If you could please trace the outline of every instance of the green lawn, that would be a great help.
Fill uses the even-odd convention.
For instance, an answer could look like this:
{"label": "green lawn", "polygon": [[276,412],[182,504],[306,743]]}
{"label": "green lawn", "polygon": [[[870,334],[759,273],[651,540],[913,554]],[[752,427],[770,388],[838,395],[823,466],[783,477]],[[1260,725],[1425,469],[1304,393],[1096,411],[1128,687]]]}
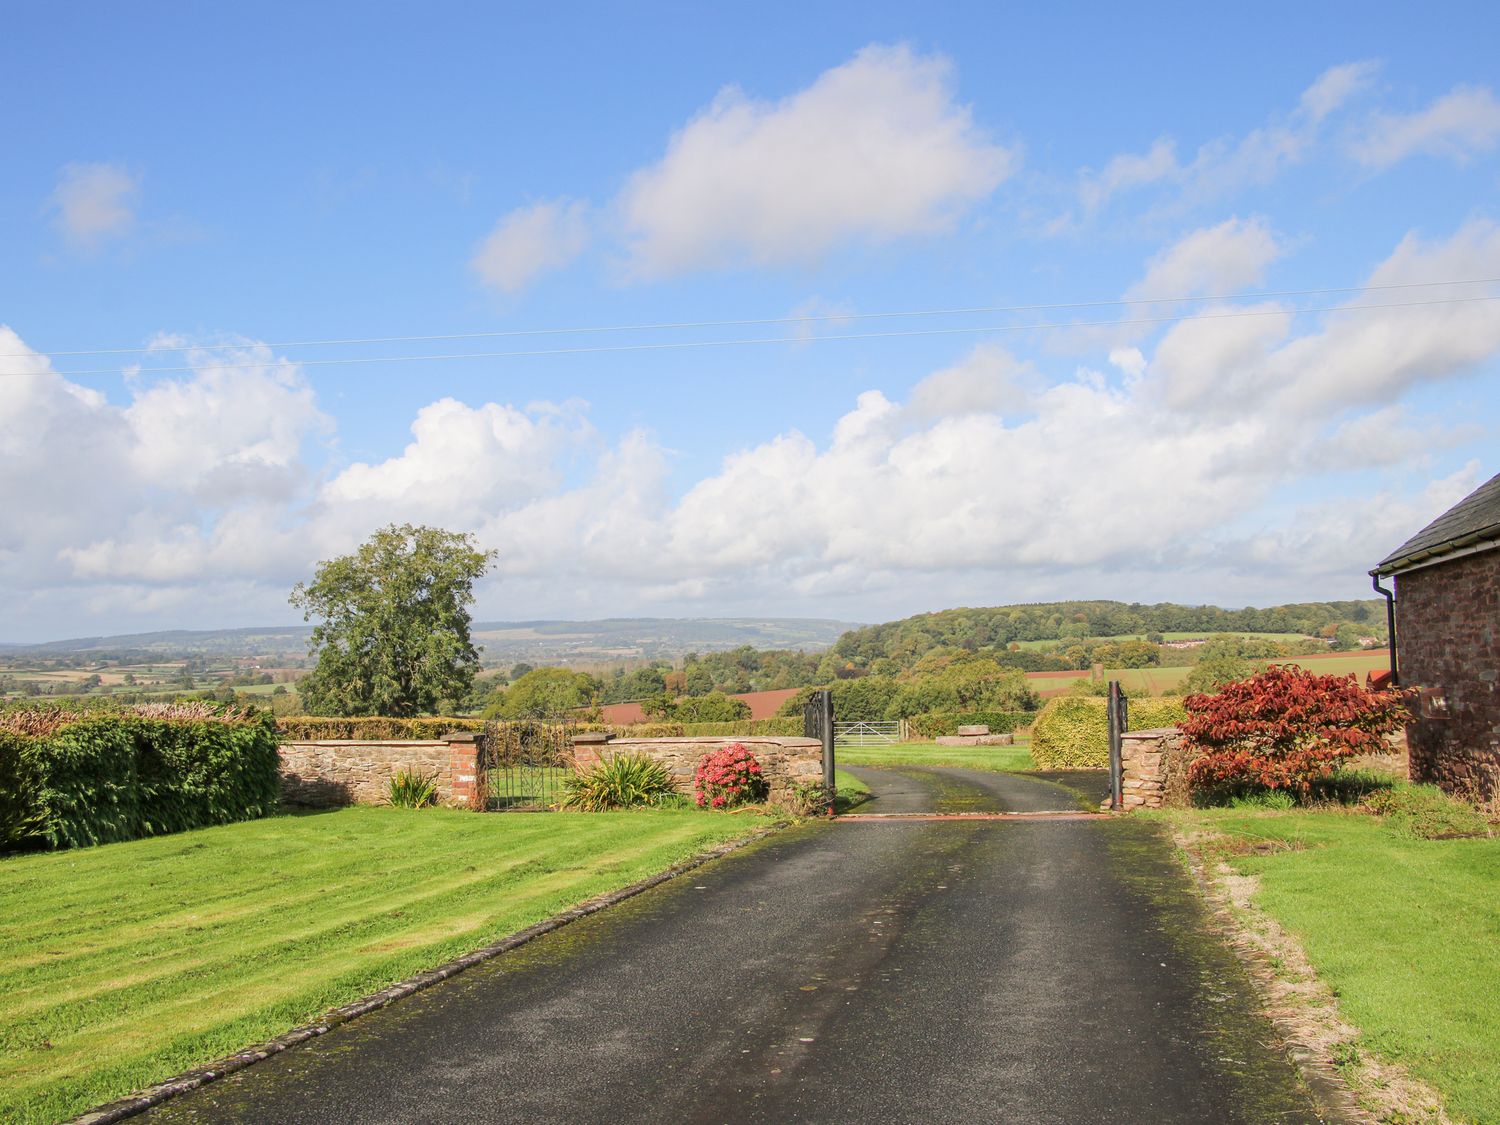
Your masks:
{"label": "green lawn", "polygon": [[0,860],[0,1120],[49,1123],[267,1038],[368,993],[539,921],[582,899],[629,884],[708,847],[750,833],[765,821],[685,809],[596,814],[480,815],[458,811],[355,808],[326,813],[288,816],[82,850]]}
{"label": "green lawn", "polygon": [[1261,879],[1255,902],[1300,941],[1321,979],[1336,992],[1343,1017],[1362,1030],[1360,1046],[1403,1065],[1442,1093],[1452,1113],[1473,1121],[1500,1121],[1500,839],[1416,840],[1399,838],[1377,818],[1341,812],[1259,813],[1216,811],[1171,814],[1251,843],[1287,842],[1294,850],[1228,856],[1232,867]]}
{"label": "green lawn", "polygon": [[1030,770],[1034,768],[1029,752],[1029,738],[1019,737],[1015,746],[996,746],[956,747],[940,746],[935,743],[905,743],[888,746],[838,747],[834,755],[839,766],[889,766],[912,765],[941,766],[1002,771]]}

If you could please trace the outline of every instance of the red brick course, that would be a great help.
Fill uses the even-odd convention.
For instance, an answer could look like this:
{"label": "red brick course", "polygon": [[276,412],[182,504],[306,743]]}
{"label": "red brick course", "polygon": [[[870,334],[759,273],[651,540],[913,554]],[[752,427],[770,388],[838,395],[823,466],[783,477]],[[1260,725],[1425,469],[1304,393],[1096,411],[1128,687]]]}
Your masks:
{"label": "red brick course", "polygon": [[1422,691],[1407,729],[1411,779],[1435,783],[1455,795],[1488,799],[1500,796],[1500,634],[1500,550],[1491,550],[1396,575],[1398,659],[1401,685]]}

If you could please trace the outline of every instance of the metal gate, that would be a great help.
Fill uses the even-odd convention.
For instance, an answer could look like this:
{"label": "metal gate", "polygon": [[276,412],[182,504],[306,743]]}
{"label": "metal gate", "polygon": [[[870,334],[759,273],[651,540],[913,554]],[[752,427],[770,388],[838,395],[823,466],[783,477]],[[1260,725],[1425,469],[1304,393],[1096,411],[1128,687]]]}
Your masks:
{"label": "metal gate", "polygon": [[804,736],[820,740],[822,744],[823,774],[823,786],[831,801],[835,791],[835,723],[831,691],[821,690],[813,693],[804,707]]}
{"label": "metal gate", "polygon": [[835,722],[834,727],[836,744],[857,746],[892,745],[900,742],[900,729],[901,725],[899,721],[853,721],[849,722]]}
{"label": "metal gate", "polygon": [[484,726],[476,780],[479,791],[476,795],[475,807],[492,811],[541,811],[557,809],[564,795],[564,781],[576,772],[572,739],[576,727],[564,717],[488,722]]}

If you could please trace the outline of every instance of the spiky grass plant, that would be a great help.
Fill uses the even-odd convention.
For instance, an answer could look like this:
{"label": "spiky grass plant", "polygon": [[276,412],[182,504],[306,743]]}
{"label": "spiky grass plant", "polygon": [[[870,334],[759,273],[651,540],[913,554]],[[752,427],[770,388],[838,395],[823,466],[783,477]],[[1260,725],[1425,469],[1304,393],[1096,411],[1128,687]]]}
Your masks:
{"label": "spiky grass plant", "polygon": [[645,755],[619,754],[604,759],[587,771],[564,779],[563,808],[589,812],[663,804],[676,794],[668,771],[659,763]]}
{"label": "spiky grass plant", "polygon": [[437,804],[438,799],[437,774],[420,772],[409,768],[397,772],[390,778],[387,804],[393,807],[415,809]]}

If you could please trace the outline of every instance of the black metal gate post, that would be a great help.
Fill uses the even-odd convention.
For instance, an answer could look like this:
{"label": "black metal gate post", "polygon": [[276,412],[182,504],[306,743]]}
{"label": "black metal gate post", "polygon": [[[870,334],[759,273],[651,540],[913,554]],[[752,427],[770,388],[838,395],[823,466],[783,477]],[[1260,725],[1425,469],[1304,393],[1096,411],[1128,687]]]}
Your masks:
{"label": "black metal gate post", "polygon": [[1128,728],[1127,705],[1119,681],[1110,681],[1108,685],[1108,702],[1107,706],[1111,792],[1111,811],[1119,811],[1122,806],[1122,736]]}
{"label": "black metal gate post", "polygon": [[836,788],[835,781],[835,724],[833,702],[831,692],[826,690],[819,693],[823,717],[822,727],[824,783],[825,791],[831,800]]}
{"label": "black metal gate post", "polygon": [[804,737],[819,738],[822,742],[823,784],[830,801],[835,790],[834,712],[831,691],[821,690],[813,693],[804,707]]}

